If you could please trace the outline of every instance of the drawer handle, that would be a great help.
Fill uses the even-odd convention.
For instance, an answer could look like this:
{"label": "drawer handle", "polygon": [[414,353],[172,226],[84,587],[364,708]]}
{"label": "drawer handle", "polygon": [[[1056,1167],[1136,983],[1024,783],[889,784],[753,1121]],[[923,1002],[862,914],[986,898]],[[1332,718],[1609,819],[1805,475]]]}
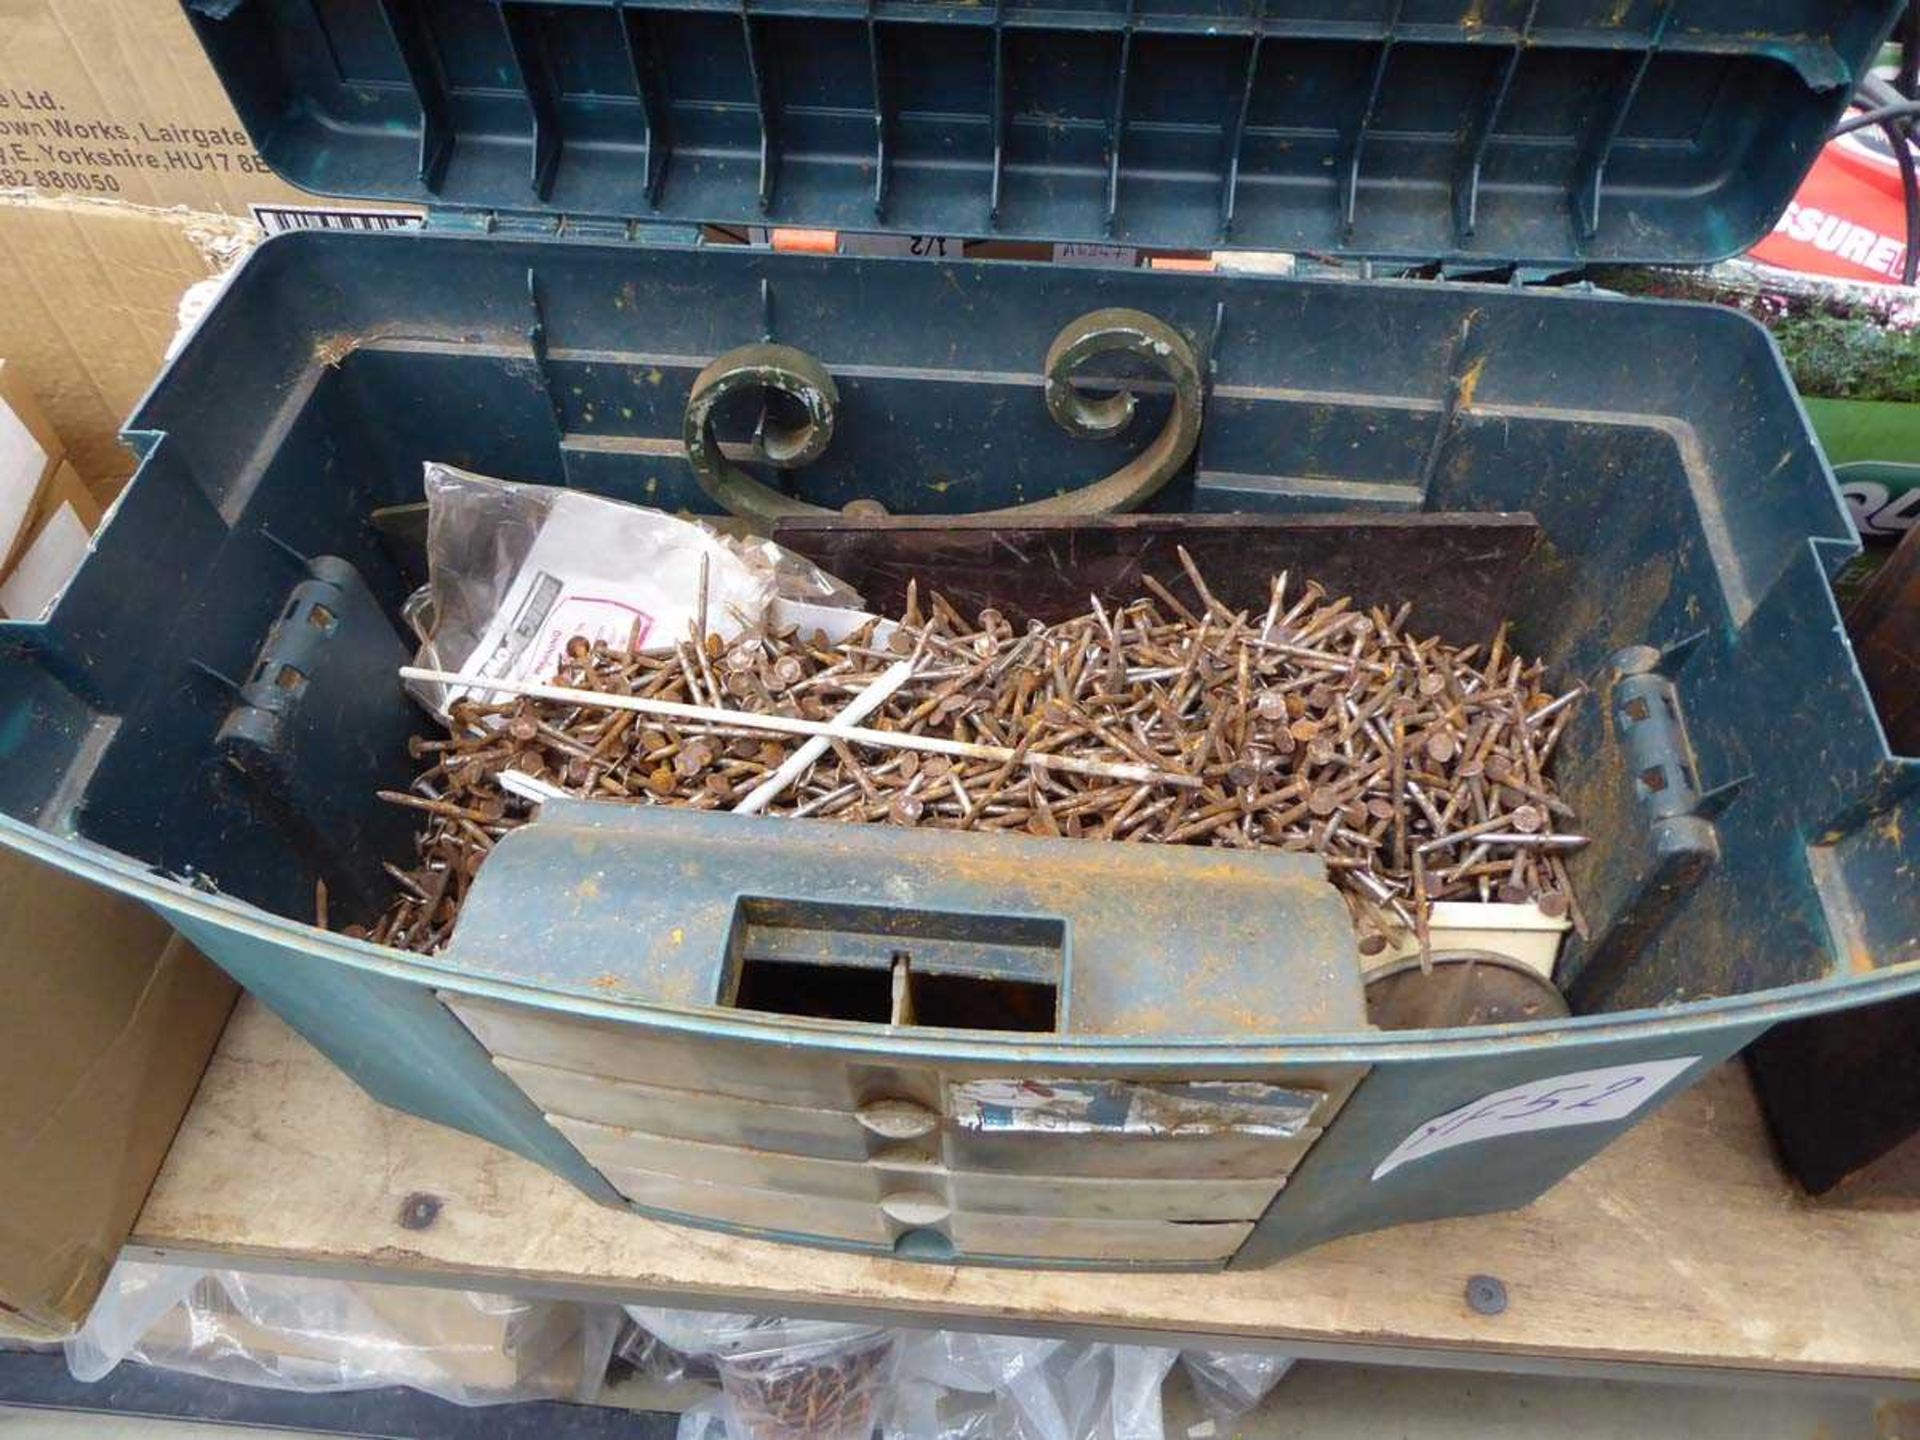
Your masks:
{"label": "drawer handle", "polygon": [[937,1225],[949,1219],[952,1213],[952,1206],[943,1198],[923,1192],[906,1191],[888,1195],[880,1201],[880,1208],[887,1217],[902,1225],[916,1229]]}
{"label": "drawer handle", "polygon": [[859,1124],[872,1134],[888,1140],[909,1140],[921,1138],[933,1132],[939,1126],[940,1118],[938,1114],[915,1102],[895,1099],[888,1099],[864,1103],[855,1112]]}

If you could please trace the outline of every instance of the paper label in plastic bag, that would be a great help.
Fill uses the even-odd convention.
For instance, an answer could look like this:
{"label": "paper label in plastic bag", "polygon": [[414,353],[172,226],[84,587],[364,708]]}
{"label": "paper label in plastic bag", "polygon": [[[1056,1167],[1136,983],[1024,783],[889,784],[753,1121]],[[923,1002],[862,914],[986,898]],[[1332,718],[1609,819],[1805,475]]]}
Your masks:
{"label": "paper label in plastic bag", "polygon": [[[559,670],[568,644],[577,637],[620,651],[669,647],[687,635],[698,608],[703,565],[706,573],[709,629],[725,637],[739,632],[743,616],[758,617],[771,593],[771,584],[700,527],[670,516],[564,491],[554,499],[532,545],[459,672],[463,678],[545,683]],[[483,686],[454,688],[448,700],[485,690]]]}
{"label": "paper label in plastic bag", "polygon": [[653,615],[630,599],[600,594],[584,594],[560,576],[528,567],[522,573],[476,656],[478,662],[462,672],[490,679],[542,680],[555,674],[568,643],[576,636],[621,652],[642,648],[655,623]]}
{"label": "paper label in plastic bag", "polygon": [[412,693],[443,716],[448,705],[467,695],[488,696],[491,683],[549,683],[563,670],[567,647],[575,638],[618,652],[664,652],[689,641],[704,612],[706,633],[725,642],[766,622],[771,603],[793,603],[806,612],[835,618],[796,622],[833,630],[844,607],[858,606],[858,594],[808,561],[763,539],[728,536],[702,522],[572,489],[520,484],[429,462],[423,475],[429,510],[427,543],[429,584],[409,599],[405,613],[420,641],[419,664],[461,677],[447,685],[418,681]]}

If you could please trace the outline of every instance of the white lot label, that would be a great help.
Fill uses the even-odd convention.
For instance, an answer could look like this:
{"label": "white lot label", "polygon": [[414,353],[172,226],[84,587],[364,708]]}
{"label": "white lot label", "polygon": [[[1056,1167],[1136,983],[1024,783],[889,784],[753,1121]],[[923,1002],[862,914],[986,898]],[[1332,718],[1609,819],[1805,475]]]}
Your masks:
{"label": "white lot label", "polygon": [[1376,1182],[1407,1163],[1444,1150],[1497,1136],[1611,1121],[1625,1117],[1650,1101],[1675,1078],[1698,1063],[1699,1056],[1684,1057],[1571,1072],[1498,1091],[1430,1120],[1409,1134],[1376,1168],[1371,1177]]}

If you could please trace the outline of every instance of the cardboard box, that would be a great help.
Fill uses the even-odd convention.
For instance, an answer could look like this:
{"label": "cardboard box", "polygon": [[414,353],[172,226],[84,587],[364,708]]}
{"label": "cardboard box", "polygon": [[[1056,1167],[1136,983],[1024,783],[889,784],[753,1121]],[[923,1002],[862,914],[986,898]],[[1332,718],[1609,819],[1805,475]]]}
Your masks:
{"label": "cardboard box", "polygon": [[[135,467],[135,458],[118,440],[119,428],[151,384],[177,327],[180,302],[190,285],[219,273],[260,239],[258,226],[226,216],[145,209],[122,204],[21,198],[0,201],[0,276],[5,276],[5,302],[0,304],[0,355],[34,393],[62,440],[75,469],[104,504]],[[0,0],[0,32],[6,8],[14,0]]]}
{"label": "cardboard box", "polygon": [[60,1339],[78,1329],[133,1223],[233,1004],[235,986],[148,909],[9,852],[0,852],[0,1025],[0,1333],[32,1339]]}
{"label": "cardboard box", "polygon": [[253,218],[273,230],[349,220],[380,229],[380,216],[418,213],[401,207],[344,203],[301,191],[275,176],[257,152],[197,40],[180,0],[0,0],[0,192],[15,190],[56,198],[85,198]]}
{"label": "cardboard box", "polygon": [[46,489],[65,459],[65,446],[25,378],[23,366],[0,357],[0,575],[6,574],[23,554],[32,536]]}
{"label": "cardboard box", "polygon": [[137,1353],[152,1366],[232,1380],[318,1389],[403,1385],[474,1404],[490,1399],[574,1398],[582,1387],[582,1310],[577,1303],[478,1295],[452,1290],[318,1278],[214,1272],[200,1279],[185,1302],[168,1311],[140,1340]]}
{"label": "cardboard box", "polygon": [[44,617],[84,560],[93,534],[103,519],[102,507],[68,462],[63,459],[40,495],[23,549],[15,561],[0,570],[0,617],[35,621]]}
{"label": "cardboard box", "polygon": [[314,199],[275,177],[256,153],[194,35],[179,0],[0,0],[0,189],[19,188],[50,196],[93,198],[246,216],[250,205],[313,204]]}

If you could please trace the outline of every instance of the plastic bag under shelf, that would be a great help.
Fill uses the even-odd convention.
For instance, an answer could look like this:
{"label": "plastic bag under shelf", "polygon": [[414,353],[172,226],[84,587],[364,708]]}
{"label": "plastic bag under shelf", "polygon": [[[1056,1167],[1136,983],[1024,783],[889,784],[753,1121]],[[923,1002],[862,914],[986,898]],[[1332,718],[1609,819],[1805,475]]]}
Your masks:
{"label": "plastic bag under shelf", "polygon": [[902,1354],[902,1380],[884,1433],[889,1440],[1163,1440],[1162,1386],[1177,1353],[1169,1348],[938,1332],[909,1340]]}
{"label": "plastic bag under shelf", "polygon": [[124,1360],[240,1384],[312,1393],[407,1386],[465,1406],[539,1399],[591,1400],[597,1397],[621,1322],[617,1309],[407,1286],[223,1272],[121,1261],[114,1271],[80,1334],[65,1343],[69,1368],[80,1381],[98,1381]]}
{"label": "plastic bag under shelf", "polygon": [[1230,1422],[1252,1411],[1292,1368],[1294,1359],[1281,1354],[1182,1350],[1179,1360],[1203,1409],[1216,1421]]}
{"label": "plastic bag under shelf", "polygon": [[703,1433],[716,1423],[731,1440],[867,1440],[891,1401],[900,1333],[888,1329],[823,1321],[779,1319],[738,1314],[629,1307],[628,1313],[644,1329],[682,1355],[712,1362],[722,1390],[717,1402],[696,1407],[683,1422],[681,1436]]}
{"label": "plastic bag under shelf", "polygon": [[[1192,1351],[1181,1357],[1174,1349],[941,1331],[887,1330],[844,1323],[630,1307],[629,1314],[652,1341],[695,1364],[712,1363],[726,1392],[684,1414],[678,1440],[799,1440],[791,1415],[769,1422],[761,1386],[812,1383],[809,1368],[858,1371],[860,1402],[850,1410],[872,1406],[868,1426],[877,1425],[884,1440],[1165,1440],[1161,1390],[1177,1358],[1182,1358],[1209,1413],[1224,1420],[1246,1413],[1284,1375],[1291,1362],[1284,1357]],[[866,1439],[856,1412],[842,1425],[822,1425],[810,1433]]]}

